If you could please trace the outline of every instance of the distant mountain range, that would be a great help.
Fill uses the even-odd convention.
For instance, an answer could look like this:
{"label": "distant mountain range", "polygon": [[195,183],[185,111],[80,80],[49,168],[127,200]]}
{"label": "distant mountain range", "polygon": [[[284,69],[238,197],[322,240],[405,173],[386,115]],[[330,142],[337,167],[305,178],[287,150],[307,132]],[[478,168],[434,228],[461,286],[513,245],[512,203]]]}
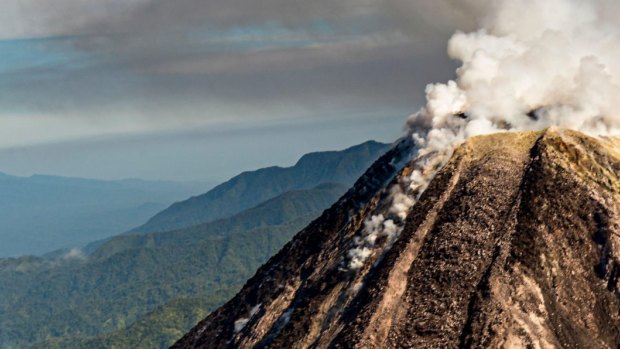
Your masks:
{"label": "distant mountain range", "polygon": [[191,226],[221,218],[227,217],[291,190],[308,189],[327,182],[338,183],[353,183],[362,172],[379,156],[387,150],[388,145],[373,141],[369,141],[341,151],[332,151],[311,153],[303,156],[294,166],[285,168],[279,167],[271,167],[249,172],[245,172],[218,186],[206,193],[174,204],[156,215],[143,225],[132,231],[138,233],[159,232]]}
{"label": "distant mountain range", "polygon": [[[169,346],[200,319],[231,297],[244,283],[250,275],[297,232],[343,195],[359,175],[390,146],[373,141],[339,152],[318,153],[305,156],[291,169],[274,168],[245,173],[203,195],[175,205],[157,215],[182,225],[188,224],[185,219],[200,220],[223,215],[227,217],[165,232],[138,233],[148,229],[139,229],[130,234],[123,234],[99,243],[88,256],[81,255],[50,258],[28,257],[0,260],[0,341],[0,348],[24,347],[47,348],[162,348]],[[264,199],[232,215],[253,195]],[[188,214],[210,209],[215,205],[226,206],[224,210],[212,209],[211,216]],[[207,200],[207,206],[192,207],[192,203],[202,205]],[[155,217],[149,221],[156,228]]]}
{"label": "distant mountain range", "polygon": [[79,246],[94,240],[104,238],[130,229],[142,223],[150,217],[173,202],[208,189],[212,186],[207,183],[184,183],[157,181],[146,181],[133,179],[114,181],[109,181],[37,175],[29,177],[18,177],[0,173],[0,243],[0,257],[41,254],[57,249]]}

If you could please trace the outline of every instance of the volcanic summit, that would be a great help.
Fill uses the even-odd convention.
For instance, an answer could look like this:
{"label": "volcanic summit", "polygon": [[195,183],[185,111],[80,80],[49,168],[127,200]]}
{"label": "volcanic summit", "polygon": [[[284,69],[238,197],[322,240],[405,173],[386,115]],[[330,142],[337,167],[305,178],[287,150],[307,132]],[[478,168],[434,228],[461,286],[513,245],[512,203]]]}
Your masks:
{"label": "volcanic summit", "polygon": [[611,137],[593,138],[572,130],[554,128],[530,132],[507,132],[471,138],[456,148],[444,163],[431,165],[438,170],[405,210],[395,211],[395,189],[418,168],[428,168],[428,158],[409,159],[414,145],[409,139],[398,143],[363,175],[351,190],[268,261],[232,300],[208,316],[172,348],[563,348],[620,348],[620,195],[620,140]]}

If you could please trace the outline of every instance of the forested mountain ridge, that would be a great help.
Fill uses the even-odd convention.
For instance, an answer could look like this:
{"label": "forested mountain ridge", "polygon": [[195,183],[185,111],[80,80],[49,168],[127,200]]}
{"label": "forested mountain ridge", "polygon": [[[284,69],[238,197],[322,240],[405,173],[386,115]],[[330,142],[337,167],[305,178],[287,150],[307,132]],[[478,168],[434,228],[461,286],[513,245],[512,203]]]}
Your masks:
{"label": "forested mountain ridge", "polygon": [[[255,270],[302,228],[338,199],[364,170],[363,163],[374,161],[380,154],[379,149],[388,146],[374,142],[368,142],[345,151],[309,154],[298,161],[297,170],[276,170],[280,175],[271,178],[245,174],[246,181],[266,184],[256,186],[252,191],[267,199],[230,216],[191,226],[163,232],[121,234],[89,245],[87,253],[58,253],[44,257],[28,257],[0,259],[0,277],[4,281],[0,286],[0,348],[129,348],[167,348],[198,320],[230,298]],[[288,190],[292,182],[298,187],[309,186],[298,181],[319,182],[315,187]],[[280,180],[286,185],[278,187],[274,179]],[[228,188],[240,188],[239,181]],[[326,181],[334,178],[345,183]],[[254,172],[272,173],[267,169]],[[288,189],[271,198],[283,188]]]}
{"label": "forested mountain ridge", "polygon": [[331,151],[306,154],[292,167],[270,167],[243,173],[203,194],[174,204],[156,215],[143,225],[132,230],[136,233],[140,233],[164,231],[191,226],[227,217],[291,190],[306,189],[314,187],[322,183],[337,183],[352,184],[362,172],[390,147],[390,145],[373,141],[369,141],[341,151]]}
{"label": "forested mountain ridge", "polygon": [[[27,347],[37,342],[48,348],[54,344],[54,338],[66,337],[72,340],[79,337],[97,336],[123,329],[164,304],[181,298],[202,298],[194,307],[198,315],[211,310],[232,295],[256,269],[291,238],[293,234],[318,215],[346,191],[347,186],[339,184],[323,184],[314,189],[287,192],[258,206],[228,218],[194,227],[169,232],[138,235],[120,235],[108,241],[90,256],[54,259],[27,257],[0,260],[0,336],[0,348]],[[169,346],[175,339],[173,330],[166,339]],[[58,348],[67,348],[69,344],[64,342]],[[170,310],[160,314],[170,315]]]}

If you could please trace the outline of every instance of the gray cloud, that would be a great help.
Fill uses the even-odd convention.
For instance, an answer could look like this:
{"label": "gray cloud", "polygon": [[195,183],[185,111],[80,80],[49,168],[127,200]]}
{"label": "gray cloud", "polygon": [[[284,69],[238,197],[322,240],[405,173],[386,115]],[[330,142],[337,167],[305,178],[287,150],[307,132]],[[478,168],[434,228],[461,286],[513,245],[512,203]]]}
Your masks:
{"label": "gray cloud", "polygon": [[323,0],[308,1],[266,0],[256,1],[246,0],[82,0],[4,0],[0,6],[1,31],[5,37],[16,36],[45,36],[81,34],[144,33],[160,32],[195,26],[223,27],[258,24],[268,22],[277,22],[291,26],[304,25],[308,20],[317,19],[335,22],[357,16],[389,16],[393,18],[401,18],[403,22],[418,26],[422,24],[432,27],[436,30],[459,28],[471,25],[471,19],[489,2],[484,0],[341,0],[337,1]]}
{"label": "gray cloud", "polygon": [[25,36],[66,35],[47,43],[49,49],[66,53],[67,59],[59,64],[34,66],[11,73],[0,81],[0,116],[15,111],[25,114],[53,114],[55,118],[64,119],[69,127],[78,121],[109,132],[137,132],[141,123],[144,131],[218,120],[250,120],[290,118],[314,118],[329,115],[336,118],[370,110],[388,110],[411,113],[421,105],[424,87],[428,82],[445,80],[453,75],[454,65],[445,55],[445,40],[453,29],[470,25],[469,11],[459,8],[458,2],[441,2],[390,0],[295,1],[275,0],[254,1],[244,0],[130,0],[59,0],[52,3],[46,0],[8,0],[0,6],[0,13],[12,7],[20,20],[19,28],[9,22],[0,25],[2,32]]}

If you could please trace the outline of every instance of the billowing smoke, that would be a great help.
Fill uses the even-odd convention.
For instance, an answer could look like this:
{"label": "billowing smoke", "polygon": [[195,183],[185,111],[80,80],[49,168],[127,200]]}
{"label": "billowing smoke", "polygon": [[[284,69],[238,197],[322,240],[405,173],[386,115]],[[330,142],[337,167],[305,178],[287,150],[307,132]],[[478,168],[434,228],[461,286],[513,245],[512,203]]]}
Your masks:
{"label": "billowing smoke", "polygon": [[[614,0],[468,0],[458,2],[458,7],[471,7],[473,12],[481,13],[480,23],[481,29],[468,33],[456,32],[448,42],[448,55],[462,63],[456,73],[457,78],[444,84],[431,84],[426,87],[427,105],[410,117],[407,123],[408,129],[416,144],[414,167],[410,174],[401,177],[390,190],[388,212],[377,212],[366,222],[360,236],[354,238],[354,246],[348,253],[349,270],[360,270],[371,255],[385,253],[402,231],[405,219],[431,180],[450,157],[454,148],[469,137],[503,131],[537,130],[552,126],[576,129],[594,135],[619,133],[620,129],[620,47],[618,39],[620,16],[620,3]],[[377,237],[387,236],[387,244],[376,246]],[[458,0],[444,0],[443,4],[456,3]]]}
{"label": "billowing smoke", "polygon": [[576,129],[592,134],[615,134],[620,128],[620,47],[618,43],[618,28],[617,15],[619,7],[615,2],[602,0],[487,0],[473,3],[485,3],[485,13],[480,20],[481,29],[470,33],[456,32],[448,42],[448,55],[462,63],[458,69],[456,80],[443,84],[431,84],[426,88],[427,105],[408,120],[409,129],[428,152],[446,148],[472,136],[500,131],[540,129],[551,126]]}

